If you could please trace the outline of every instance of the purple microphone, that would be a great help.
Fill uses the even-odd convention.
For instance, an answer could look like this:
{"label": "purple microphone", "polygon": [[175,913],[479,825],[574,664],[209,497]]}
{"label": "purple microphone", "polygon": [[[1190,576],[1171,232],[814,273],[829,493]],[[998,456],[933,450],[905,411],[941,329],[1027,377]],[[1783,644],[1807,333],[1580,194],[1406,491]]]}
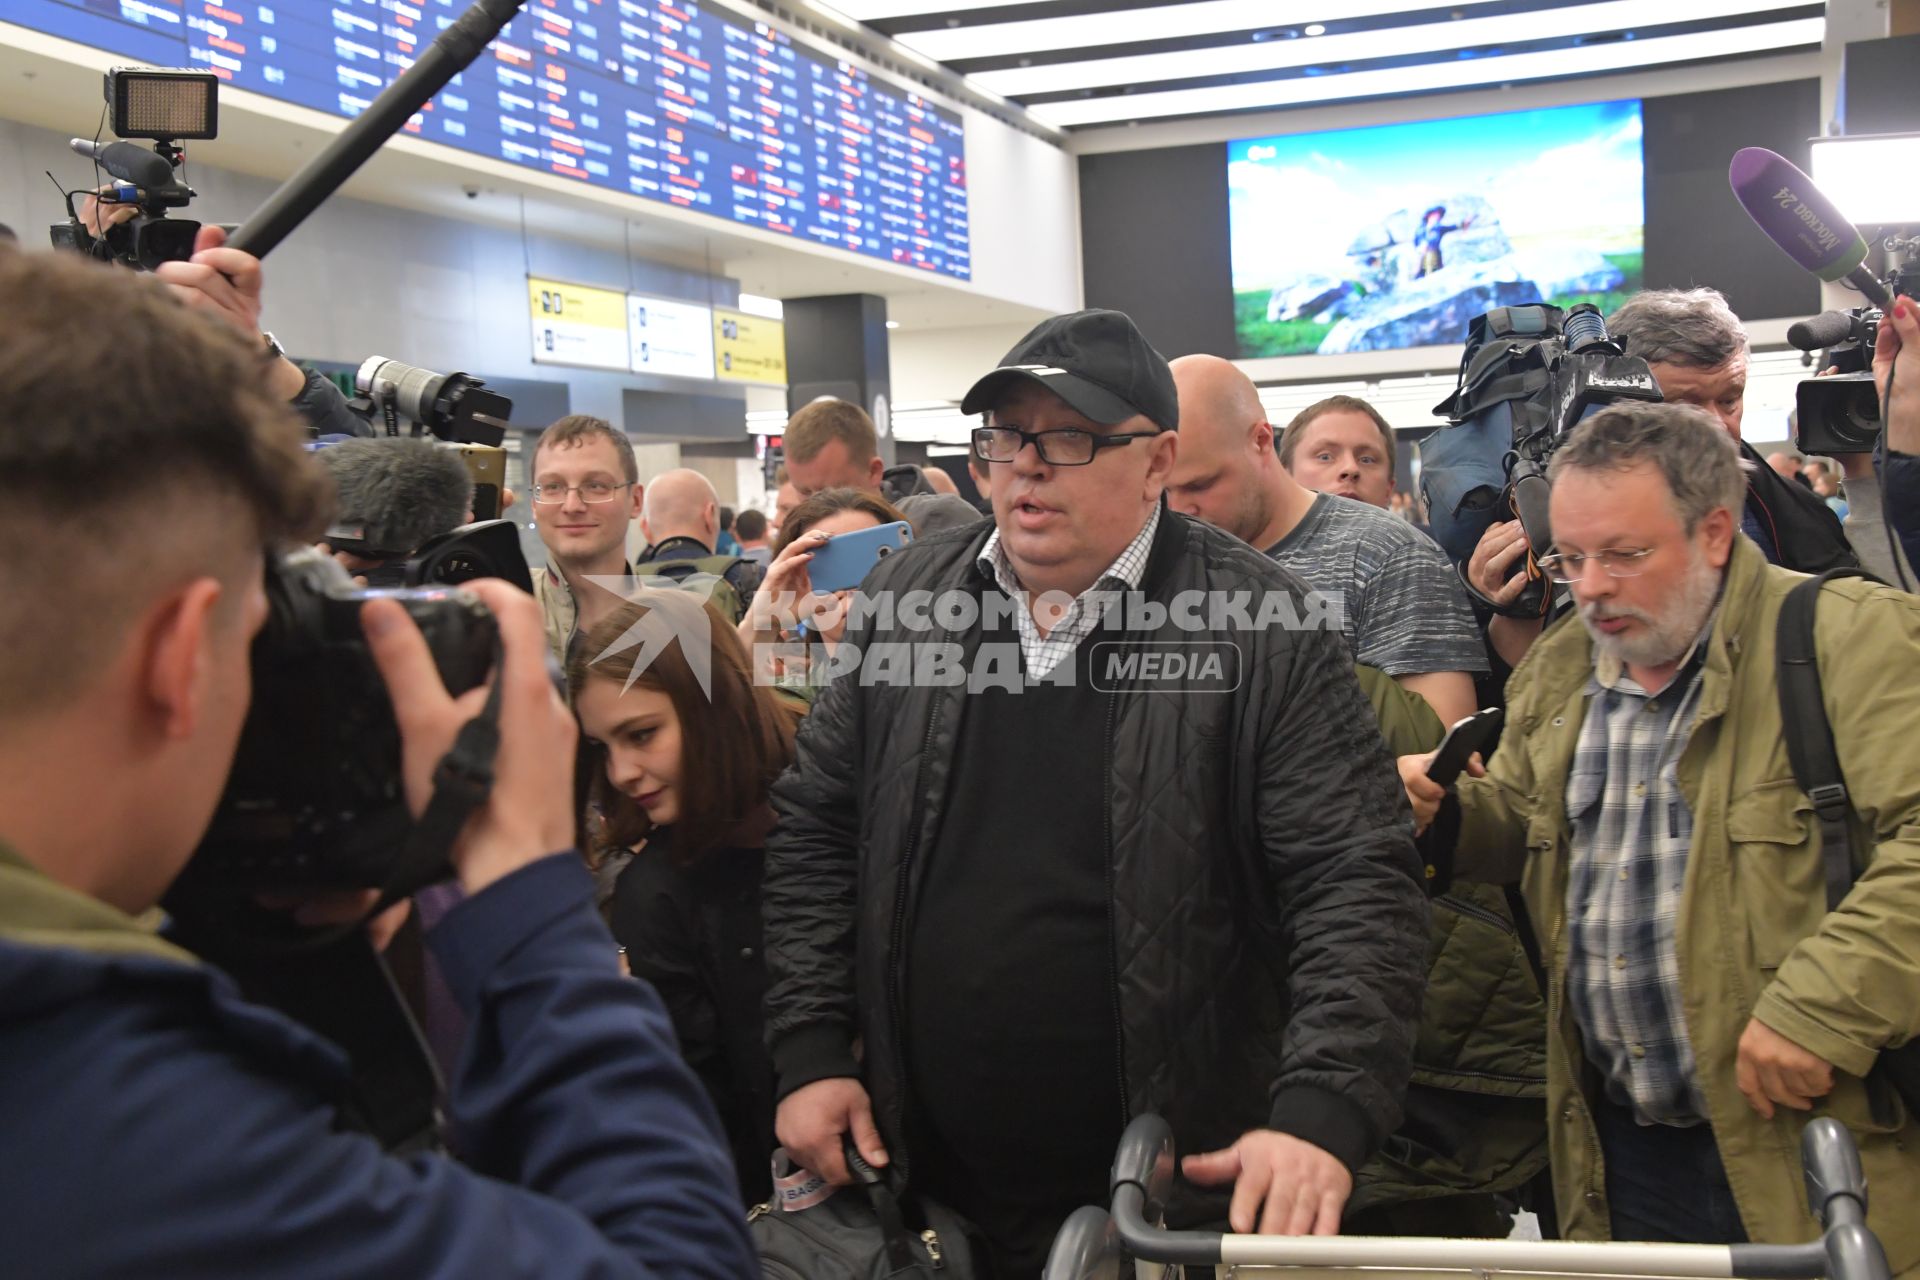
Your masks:
{"label": "purple microphone", "polygon": [[1734,194],[1760,229],[1796,262],[1826,282],[1848,282],[1881,309],[1889,308],[1893,301],[1877,278],[1863,266],[1869,248],[1858,231],[1815,186],[1805,173],[1783,157],[1765,148],[1746,148],[1737,152],[1730,163],[1729,178]]}

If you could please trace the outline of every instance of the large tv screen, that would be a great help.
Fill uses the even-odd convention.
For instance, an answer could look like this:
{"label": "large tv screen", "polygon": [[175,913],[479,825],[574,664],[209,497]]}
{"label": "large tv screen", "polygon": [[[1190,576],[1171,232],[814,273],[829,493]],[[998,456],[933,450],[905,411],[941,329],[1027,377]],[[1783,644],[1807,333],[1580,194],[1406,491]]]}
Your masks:
{"label": "large tv screen", "polygon": [[1232,142],[1228,157],[1232,283],[1240,357],[1330,354],[1459,343],[1473,317],[1495,307],[1545,300],[1564,305],[1590,300],[1607,312],[1643,283],[1642,104],[1631,100]]}

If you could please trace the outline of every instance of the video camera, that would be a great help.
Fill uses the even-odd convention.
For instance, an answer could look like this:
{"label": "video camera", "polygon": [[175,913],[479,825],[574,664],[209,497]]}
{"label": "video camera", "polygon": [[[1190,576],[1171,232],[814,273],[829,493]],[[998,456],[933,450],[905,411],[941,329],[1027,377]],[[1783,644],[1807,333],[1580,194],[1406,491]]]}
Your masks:
{"label": "video camera", "polygon": [[[1795,393],[1794,444],[1804,454],[1824,456],[1872,452],[1882,425],[1878,393],[1871,370],[1881,310],[1870,306],[1829,312],[1789,327],[1788,342],[1806,353],[1821,352],[1820,367],[1839,369],[1837,374],[1801,380]],[[1920,239],[1892,237],[1882,247],[1899,258],[1883,282],[1890,296],[1920,296]]]}
{"label": "video camera", "polygon": [[72,204],[79,191],[64,192],[69,220],[50,226],[52,245],[149,272],[165,262],[190,259],[201,223],[169,217],[167,210],[185,208],[197,194],[175,174],[185,157],[178,141],[217,137],[217,75],[204,71],[121,67],[105,73],[105,95],[110,107],[112,132],[122,139],[137,138],[155,141],[151,151],[126,141],[103,144],[75,137],[71,149],[90,158],[116,180],[112,190],[96,195],[101,206],[137,205],[140,214],[96,237],[81,221]]}
{"label": "video camera", "polygon": [[1620,401],[1659,402],[1663,397],[1646,361],[1626,354],[1610,336],[1598,307],[1586,302],[1568,310],[1544,303],[1491,310],[1472,322],[1455,392],[1433,410],[1449,423],[1421,442],[1421,484],[1434,536],[1456,563],[1465,564],[1493,520],[1517,514],[1529,540],[1528,588],[1516,602],[1497,609],[1516,616],[1544,616],[1551,596],[1533,558],[1553,545],[1548,515],[1547,469],[1553,452],[1576,425],[1602,408]]}

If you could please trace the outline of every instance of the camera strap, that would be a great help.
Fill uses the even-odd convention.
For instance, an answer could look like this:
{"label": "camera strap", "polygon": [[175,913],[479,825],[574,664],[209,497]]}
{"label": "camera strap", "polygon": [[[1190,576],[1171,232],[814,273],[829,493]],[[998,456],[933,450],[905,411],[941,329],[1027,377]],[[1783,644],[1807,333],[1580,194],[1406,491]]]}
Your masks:
{"label": "camera strap", "polygon": [[450,862],[451,852],[469,818],[487,799],[495,778],[494,767],[500,741],[499,718],[504,680],[504,652],[497,634],[494,641],[494,677],[482,710],[460,729],[450,750],[440,760],[433,776],[433,790],[426,808],[411,828],[377,904],[366,914],[369,919],[437,879]]}

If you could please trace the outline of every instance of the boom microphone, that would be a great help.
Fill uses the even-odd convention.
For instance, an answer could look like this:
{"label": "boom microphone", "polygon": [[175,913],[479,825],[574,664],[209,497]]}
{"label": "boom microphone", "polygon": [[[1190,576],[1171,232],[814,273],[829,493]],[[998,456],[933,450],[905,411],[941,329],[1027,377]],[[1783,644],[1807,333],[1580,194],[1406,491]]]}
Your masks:
{"label": "boom microphone", "polygon": [[474,486],[461,454],[425,439],[381,437],[349,440],[316,451],[334,477],[338,494],[336,518],[327,536],[336,549],[349,549],[373,559],[408,557],[426,542],[467,522]]}
{"label": "boom microphone", "polygon": [[98,163],[112,176],[145,189],[154,190],[170,186],[174,179],[174,170],[166,158],[153,151],[123,140],[102,145],[83,138],[72,138],[68,144],[73,151]]}
{"label": "boom microphone", "polygon": [[1866,241],[1799,168],[1775,152],[1762,148],[1745,148],[1734,154],[1728,176],[1735,196],[1762,231],[1801,266],[1829,283],[1846,282],[1883,310],[1891,306],[1893,301],[1877,278],[1863,266],[1868,251]]}
{"label": "boom microphone", "polygon": [[273,193],[228,241],[228,246],[262,258],[337,189],[457,75],[471,65],[521,8],[524,0],[478,0],[438,36],[401,75],[392,82],[311,161]]}

